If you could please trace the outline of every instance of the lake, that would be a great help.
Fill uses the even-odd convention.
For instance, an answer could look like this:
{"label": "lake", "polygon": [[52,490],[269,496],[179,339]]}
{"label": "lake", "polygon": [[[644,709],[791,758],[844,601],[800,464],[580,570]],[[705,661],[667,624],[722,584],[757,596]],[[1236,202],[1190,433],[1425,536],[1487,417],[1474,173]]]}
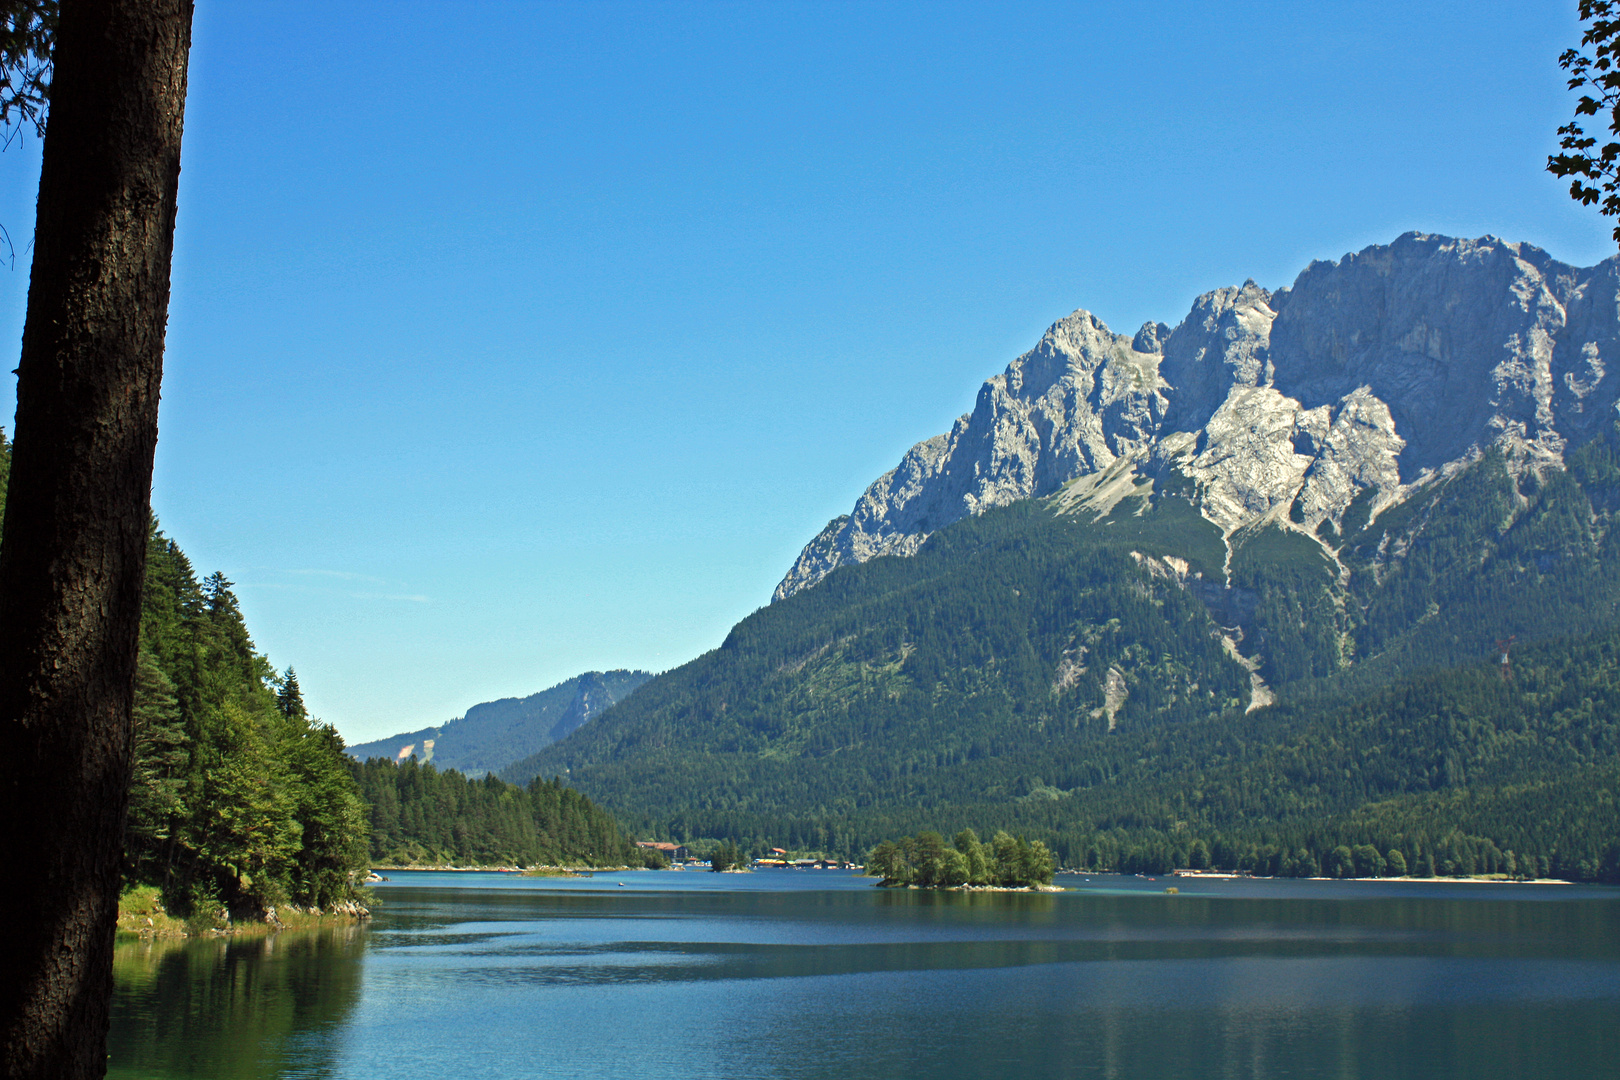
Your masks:
{"label": "lake", "polygon": [[881,890],[849,872],[776,870],[745,875],[647,871],[553,880],[498,874],[391,872],[370,924],[254,939],[119,946],[109,1075],[115,1077],[564,1078],[824,1078],[1543,1077],[1602,1074],[1620,1060],[1620,889],[1568,885],[1127,878],[1059,875],[1059,894],[945,893]]}

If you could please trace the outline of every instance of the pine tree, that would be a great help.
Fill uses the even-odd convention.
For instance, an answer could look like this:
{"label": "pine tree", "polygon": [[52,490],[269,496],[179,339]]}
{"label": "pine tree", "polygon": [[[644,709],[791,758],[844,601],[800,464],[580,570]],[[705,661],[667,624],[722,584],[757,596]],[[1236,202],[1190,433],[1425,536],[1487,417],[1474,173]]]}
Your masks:
{"label": "pine tree", "polygon": [[280,688],[277,694],[277,704],[283,716],[291,720],[302,721],[307,719],[307,714],[296,675],[294,670],[290,665],[283,677],[282,675]]}
{"label": "pine tree", "polygon": [[158,666],[149,650],[143,647],[138,660],[134,718],[134,762],[126,836],[126,880],[161,882],[165,874],[164,860],[170,844],[188,813],[185,798],[185,775],[191,756],[185,741],[184,727],[172,682]]}

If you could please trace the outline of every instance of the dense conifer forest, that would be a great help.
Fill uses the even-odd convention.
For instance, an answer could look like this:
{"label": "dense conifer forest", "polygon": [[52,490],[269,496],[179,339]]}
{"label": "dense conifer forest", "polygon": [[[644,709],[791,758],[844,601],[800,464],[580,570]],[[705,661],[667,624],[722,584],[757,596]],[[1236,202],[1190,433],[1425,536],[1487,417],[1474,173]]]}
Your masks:
{"label": "dense conifer forest", "polygon": [[[472,864],[562,862],[589,864],[644,862],[641,850],[622,838],[613,819],[559,782],[536,781],[523,790],[497,780],[469,781],[459,773],[377,760],[362,766],[349,757],[336,730],[308,715],[294,670],[278,671],[254,647],[230,581],[217,572],[199,581],[191,561],[153,520],[150,530],[134,711],[135,748],[125,850],[126,883],[159,886],[168,913],[207,922],[227,911],[246,916],[286,904],[317,909],[365,896],[361,882],[373,858]],[[0,428],[0,514],[10,465],[9,443]]]}
{"label": "dense conifer forest", "polygon": [[253,646],[230,582],[217,572],[199,582],[188,558],[153,522],[150,537],[134,715],[136,746],[126,838],[126,880],[160,886],[169,912],[198,916],[221,907],[245,913],[287,903],[318,908],[355,897],[366,869],[365,812],[336,731],[308,716],[294,671],[277,672]]}
{"label": "dense conifer forest", "polygon": [[[1496,452],[1374,518],[1368,499],[1325,544],[1272,525],[1223,539],[1175,488],[1125,500],[1103,519],[1063,512],[1058,500],[1023,501],[937,531],[915,556],[855,564],[739,622],[720,648],[656,680],[532,763],[573,783],[637,827],[681,841],[720,839],[859,857],[884,840],[966,824],[1045,840],[1063,865],[1149,871],[1194,864],[1271,873],[1348,873],[1382,868],[1620,880],[1618,615],[1620,611],[1620,473],[1613,434],[1568,454],[1568,471],[1517,472]],[[1240,650],[1281,703],[1251,710],[1251,670],[1233,654]],[[1497,642],[1511,640],[1511,664],[1504,674]]]}
{"label": "dense conifer forest", "polygon": [[[371,859],[379,864],[566,866],[648,865],[646,853],[622,835],[614,819],[558,780],[535,779],[526,787],[515,786],[492,776],[472,780],[455,770],[438,771],[433,765],[419,765],[413,756],[400,765],[381,757],[349,764],[369,814]],[[659,857],[651,865],[663,865]]]}

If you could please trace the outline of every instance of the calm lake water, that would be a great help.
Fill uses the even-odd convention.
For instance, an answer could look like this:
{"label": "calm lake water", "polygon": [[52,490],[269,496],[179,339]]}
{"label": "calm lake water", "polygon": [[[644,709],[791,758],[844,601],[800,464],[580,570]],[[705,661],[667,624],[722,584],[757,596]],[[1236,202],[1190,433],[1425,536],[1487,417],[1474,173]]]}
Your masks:
{"label": "calm lake water", "polygon": [[371,925],[245,941],[120,947],[111,1046],[111,1077],[621,1078],[1437,1077],[1524,1078],[1612,1075],[1620,1058],[1620,890],[1580,886],[1176,880],[1181,895],[1164,895],[1165,880],[1060,876],[1061,895],[888,892],[846,872],[781,870],[742,875],[640,872],[575,879],[533,879],[494,874],[390,873]]}

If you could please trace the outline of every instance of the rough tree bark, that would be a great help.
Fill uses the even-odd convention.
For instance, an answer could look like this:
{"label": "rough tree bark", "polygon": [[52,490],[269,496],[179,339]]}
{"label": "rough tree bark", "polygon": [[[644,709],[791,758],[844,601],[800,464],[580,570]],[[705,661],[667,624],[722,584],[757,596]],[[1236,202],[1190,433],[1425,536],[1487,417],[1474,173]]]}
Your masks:
{"label": "rough tree bark", "polygon": [[7,874],[0,900],[0,1069],[9,1078],[104,1076],[114,930],[131,749],[130,724],[190,41],[193,0],[62,0],[49,122],[43,153],[33,260],[20,366],[12,467],[0,551],[0,810]]}

